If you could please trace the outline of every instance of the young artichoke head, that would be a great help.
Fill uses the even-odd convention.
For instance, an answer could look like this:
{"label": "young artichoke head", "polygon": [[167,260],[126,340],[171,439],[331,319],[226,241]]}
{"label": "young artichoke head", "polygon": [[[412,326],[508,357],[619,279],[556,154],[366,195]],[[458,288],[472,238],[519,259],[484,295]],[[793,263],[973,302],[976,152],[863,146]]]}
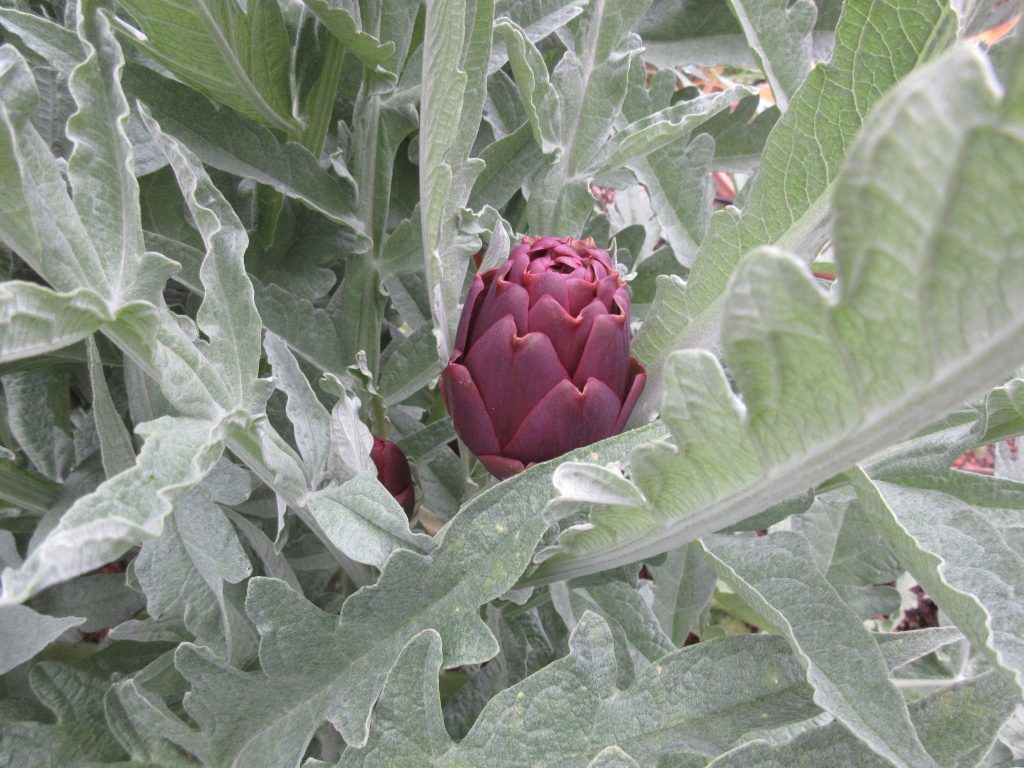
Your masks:
{"label": "young artichoke head", "polygon": [[378,479],[398,502],[411,520],[414,511],[415,497],[414,486],[409,463],[404,453],[395,443],[374,435],[370,457],[376,467]]}
{"label": "young artichoke head", "polygon": [[627,288],[608,255],[590,240],[525,237],[501,267],[475,275],[461,316],[453,354],[441,378],[442,391],[458,435],[493,475],[503,479],[529,466],[621,432],[646,382],[645,369],[630,354],[630,301]]}

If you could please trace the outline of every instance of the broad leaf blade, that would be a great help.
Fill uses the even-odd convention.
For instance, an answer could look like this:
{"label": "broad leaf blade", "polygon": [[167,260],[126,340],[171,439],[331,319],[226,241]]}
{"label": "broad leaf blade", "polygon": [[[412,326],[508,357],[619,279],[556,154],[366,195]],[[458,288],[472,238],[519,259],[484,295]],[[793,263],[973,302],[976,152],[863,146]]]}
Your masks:
{"label": "broad leaf blade", "polygon": [[183,144],[163,133],[150,116],[143,112],[143,119],[170,161],[189,209],[207,248],[199,274],[204,289],[204,298],[197,315],[198,324],[210,340],[205,354],[221,374],[234,400],[224,406],[240,408],[247,412],[262,406],[268,394],[257,379],[262,349],[262,324],[254,302],[252,284],[245,269],[244,258],[248,237],[237,215],[211,181],[198,158]]}
{"label": "broad leaf blade", "polygon": [[[773,244],[792,250],[809,263],[825,240],[833,184],[843,164],[848,147],[870,109],[887,89],[950,41],[955,33],[955,15],[944,3],[916,0],[882,3],[854,0],[847,2],[837,32],[836,52],[829,64],[815,68],[794,97],[791,107],[776,125],[765,148],[758,174],[748,185],[741,209],[729,208],[714,215],[710,230],[701,247],[684,291],[681,281],[667,279],[659,282],[659,294],[633,347],[635,355],[656,375],[670,350],[696,346],[715,349],[719,343],[721,300],[729,280],[741,258],[758,245]],[[818,104],[827,103],[839,119],[819,120]],[[649,382],[645,399],[652,405],[661,388]],[[885,50],[885,56],[874,56],[874,50]]]}
{"label": "broad leaf blade", "polygon": [[202,93],[250,118],[287,133],[296,127],[291,111],[288,77],[289,53],[287,32],[280,8],[275,0],[252,0],[244,13],[240,4],[205,0],[191,0],[186,3],[167,3],[160,0],[125,0],[122,4],[142,28],[143,35],[122,22],[120,26],[129,40],[169,69],[180,79]]}
{"label": "broad leaf blade", "polygon": [[[629,510],[596,507],[587,526],[575,526],[561,535],[564,552],[544,561],[529,581],[556,580],[623,564],[670,549],[799,494],[925,426],[978,390],[1002,379],[1024,360],[1024,288],[1018,243],[1022,237],[1012,205],[1024,174],[1024,142],[1012,108],[1023,96],[1011,90],[1001,105],[985,61],[964,47],[910,77],[880,107],[851,155],[850,172],[839,183],[835,246],[841,274],[837,296],[824,296],[796,258],[766,249],[744,260],[731,285],[724,328],[726,361],[743,401],[733,392],[718,361],[706,352],[682,351],[670,357],[664,413],[676,446],[645,446],[632,457],[632,476],[646,502]],[[965,264],[972,265],[978,281],[1006,298],[976,329],[966,320],[967,305],[947,299],[960,289]],[[909,184],[922,191],[899,204],[877,193]],[[1006,192],[992,201],[990,173],[1006,181]],[[932,147],[930,156],[912,162],[909,144]],[[934,204],[935,189],[944,190],[942,205]],[[898,338],[886,331],[899,326]],[[900,263],[885,254],[900,253]],[[976,228],[979,214],[987,225]]]}
{"label": "broad leaf blade", "polygon": [[10,281],[0,284],[0,361],[5,363],[47,353],[67,346],[89,336],[104,324],[112,321],[116,318],[103,298],[86,287],[67,293],[58,293],[38,284],[18,281]]}
{"label": "broad leaf blade", "polygon": [[[202,732],[193,731],[168,712],[155,719],[153,728],[172,733],[183,748],[217,754],[210,761],[269,768],[297,759],[322,721],[329,718],[352,746],[365,743],[368,716],[388,673],[408,641],[424,629],[434,629],[442,636],[444,667],[481,662],[494,656],[498,649],[486,625],[478,618],[477,607],[502,595],[513,585],[547,526],[538,514],[550,492],[551,464],[541,464],[480,494],[449,524],[435,550],[428,557],[401,548],[388,559],[377,583],[346,600],[340,617],[324,614],[276,579],[252,579],[246,609],[260,629],[262,672],[243,673],[199,648],[185,646],[177,653],[177,665],[192,684],[191,705],[201,712]],[[577,455],[602,454],[610,460],[623,458],[629,449],[657,432],[651,426],[580,450]]]}

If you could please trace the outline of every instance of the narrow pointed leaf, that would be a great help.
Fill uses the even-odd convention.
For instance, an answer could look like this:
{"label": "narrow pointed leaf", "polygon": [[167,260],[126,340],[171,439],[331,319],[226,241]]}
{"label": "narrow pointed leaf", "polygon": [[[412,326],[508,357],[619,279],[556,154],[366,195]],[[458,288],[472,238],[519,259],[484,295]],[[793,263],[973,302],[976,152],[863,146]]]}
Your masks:
{"label": "narrow pointed leaf", "polygon": [[90,383],[92,391],[92,411],[100,444],[101,454],[105,473],[108,479],[133,466],[136,459],[131,437],[115,407],[110,395],[95,342],[90,338],[87,343],[87,355]]}
{"label": "narrow pointed leaf", "polygon": [[0,674],[4,674],[15,667],[30,659],[63,634],[68,629],[82,624],[86,620],[78,617],[56,618],[39,613],[26,606],[14,604],[0,606]]}

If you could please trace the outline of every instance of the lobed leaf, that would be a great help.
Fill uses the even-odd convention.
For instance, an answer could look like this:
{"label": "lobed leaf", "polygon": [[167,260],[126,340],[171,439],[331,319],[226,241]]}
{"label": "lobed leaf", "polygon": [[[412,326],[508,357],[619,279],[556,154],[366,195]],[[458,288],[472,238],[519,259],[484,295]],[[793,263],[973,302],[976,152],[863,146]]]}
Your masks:
{"label": "lobed leaf", "polygon": [[[702,243],[687,283],[669,277],[659,281],[659,292],[642,328],[634,340],[633,353],[646,364],[652,377],[639,410],[649,412],[659,396],[658,376],[670,351],[693,346],[718,349],[723,295],[740,259],[759,245],[773,244],[791,251],[808,263],[813,260],[826,237],[834,184],[853,139],[873,105],[901,79],[948,44],[955,33],[955,16],[946,3],[916,0],[883,3],[853,0],[843,4],[843,14],[836,31],[836,49],[829,64],[815,68],[795,95],[789,109],[776,124],[765,147],[759,171],[747,186],[740,208],[730,207],[714,215],[709,233]],[[820,106],[829,104],[827,120]]]}
{"label": "lobed leaf", "polygon": [[788,641],[806,672],[808,682],[814,687],[814,702],[831,714],[877,754],[896,766],[924,766],[935,765],[914,732],[903,697],[890,682],[882,653],[857,614],[846,605],[821,571],[814,567],[812,554],[803,536],[780,531],[764,537],[707,536],[701,543],[719,577]]}
{"label": "lobed leaf", "polygon": [[[506,593],[526,565],[546,526],[538,513],[550,493],[551,464],[540,464],[481,493],[447,526],[430,556],[400,549],[390,555],[376,584],[359,591],[345,602],[339,617],[325,614],[277,579],[250,579],[247,611],[259,629],[261,672],[241,672],[202,648],[185,644],[176,653],[176,665],[192,686],[188,707],[203,729],[196,732],[156,703],[139,713],[153,732],[165,733],[183,748],[205,756],[206,762],[272,767],[298,760],[319,724],[329,719],[351,746],[366,743],[369,714],[391,668],[410,638],[429,628],[442,637],[444,667],[483,662],[499,650],[476,608]],[[657,432],[650,426],[579,450],[576,454],[623,458],[629,449]]]}
{"label": "lobed leaf", "polygon": [[[442,659],[436,634],[426,631],[413,638],[396,664],[375,711],[374,729],[365,748],[346,751],[338,767],[410,764],[440,766],[487,765],[490,756],[500,755],[507,766],[526,766],[544,762],[583,767],[615,745],[642,764],[708,758],[725,749],[752,727],[800,721],[816,713],[798,667],[779,639],[767,636],[730,638],[685,648],[639,671],[629,688],[617,688],[612,634],[605,622],[594,613],[586,612],[569,639],[570,654],[491,699],[466,737],[456,745],[448,740],[437,703],[437,675]],[[727,680],[711,679],[718,665],[728,664],[732,673]]]}
{"label": "lobed leaf", "polygon": [[48,586],[77,576],[118,558],[133,546],[159,535],[176,499],[205,476],[219,457],[223,447],[223,426],[193,419],[165,417],[136,428],[136,432],[146,439],[135,466],[106,481],[93,492],[81,497],[64,513],[59,522],[33,550],[18,569],[5,568],[0,576],[0,604],[20,603]]}
{"label": "lobed leaf", "polygon": [[[1020,689],[1024,690],[1024,645],[1021,640],[1024,615],[1017,595],[1024,589],[1024,555],[1010,546],[1002,532],[977,508],[968,502],[946,493],[918,488],[913,489],[882,481],[873,481],[857,469],[851,474],[859,497],[872,522],[897,551],[901,561],[966,636],[996,664],[1011,673]],[[1019,507],[1017,516],[1024,524],[1024,514]]]}
{"label": "lobed leaf", "polygon": [[[569,527],[558,541],[563,551],[545,560],[526,581],[533,584],[610,568],[666,551],[797,495],[920,428],[979,389],[1007,375],[1024,359],[1021,273],[1015,217],[989,200],[991,188],[985,170],[1024,165],[1024,150],[1014,109],[1022,94],[1012,90],[1001,103],[984,60],[971,50],[960,48],[912,76],[882,103],[851,154],[850,172],[839,183],[835,248],[841,277],[836,295],[824,295],[797,258],[767,249],[745,259],[731,284],[724,321],[725,358],[743,401],[733,393],[717,360],[705,351],[675,352],[667,367],[667,393],[663,415],[675,445],[651,445],[638,450],[631,460],[633,495],[643,503],[604,507],[597,497],[588,524]],[[967,265],[974,265],[978,283],[1004,298],[980,324],[965,324],[966,305],[945,298]],[[591,505],[586,491],[560,502],[552,517]],[[883,192],[909,184],[919,191],[895,202]],[[580,469],[568,463],[558,471],[567,483]],[[934,190],[944,190],[942,205],[934,206]],[[980,212],[988,223],[979,230],[974,223]],[[1018,175],[999,176],[1012,188]],[[996,289],[992,274],[1006,274]],[[883,330],[900,327],[898,338]],[[935,152],[922,158],[923,146]]]}

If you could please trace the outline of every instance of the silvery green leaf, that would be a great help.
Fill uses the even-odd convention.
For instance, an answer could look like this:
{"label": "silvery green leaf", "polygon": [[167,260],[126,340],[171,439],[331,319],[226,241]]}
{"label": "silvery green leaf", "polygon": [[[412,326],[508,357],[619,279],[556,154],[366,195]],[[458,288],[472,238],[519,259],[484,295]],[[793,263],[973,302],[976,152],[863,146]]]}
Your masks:
{"label": "silvery green leaf", "polygon": [[[870,109],[897,81],[949,43],[955,33],[955,16],[945,4],[909,0],[892,3],[847,2],[837,32],[836,52],[829,64],[817,67],[794,96],[790,108],[777,124],[764,150],[759,173],[746,187],[741,208],[730,207],[713,215],[710,231],[702,243],[685,289],[681,280],[659,280],[659,293],[642,329],[633,342],[633,353],[646,364],[656,383],[649,381],[645,398],[650,405],[656,401],[660,389],[655,380],[668,352],[685,347],[717,348],[723,296],[727,284],[742,256],[759,245],[775,244],[795,252],[809,263],[825,240],[834,184],[853,138]],[[816,117],[818,104],[833,103],[838,118],[819,125]],[[883,60],[866,52],[878,48],[888,51]]]}
{"label": "silvery green leaf", "polygon": [[873,633],[873,637],[877,642],[890,671],[895,670],[949,644],[963,639],[963,635],[956,627],[944,626],[942,627],[932,627],[918,630],[887,633]]}
{"label": "silvery green leaf", "polygon": [[751,94],[748,89],[732,88],[678,103],[642,117],[616,130],[598,156],[593,159],[588,170],[596,175],[613,171],[623,167],[629,167],[647,157],[688,137],[710,118],[734,106],[741,98]]}
{"label": "silvery green leaf", "polygon": [[410,218],[401,222],[386,240],[380,259],[381,277],[392,304],[405,322],[415,329],[427,323],[431,317],[428,298],[421,240],[420,209],[417,204]]}
{"label": "silvery green leaf", "polygon": [[[716,153],[715,140],[703,133],[691,139],[689,131],[670,144],[645,156],[640,154],[627,164],[638,180],[646,187],[652,207],[662,228],[662,232],[678,262],[687,266],[691,264],[710,221],[714,191],[710,175],[712,158]],[[654,80],[649,88],[646,83],[646,66],[638,59],[633,62],[630,72],[629,89],[623,108],[623,116],[634,123],[666,107],[671,90],[659,89]],[[701,131],[716,119],[701,120]],[[729,114],[727,110],[717,112],[718,116]]]}
{"label": "silvery green leaf", "polygon": [[991,391],[985,401],[985,409],[987,420],[995,425],[995,430],[986,430],[983,438],[978,442],[990,442],[999,440],[1019,434],[1024,430],[1024,379],[1018,377],[1011,380],[1004,385]]}
{"label": "silvery green leaf", "polygon": [[433,540],[428,536],[410,531],[406,515],[392,495],[376,480],[376,476],[363,473],[337,486],[330,486],[307,497],[305,506],[320,528],[339,550],[356,562],[382,567],[390,555],[397,549],[402,548],[428,554],[433,548]]}
{"label": "silvery green leaf", "polygon": [[106,475],[109,478],[126,470],[135,464],[135,453],[131,438],[111,398],[103,372],[103,367],[94,341],[90,338],[86,345],[90,381],[93,397],[93,414],[100,443],[101,455]]}
{"label": "silvery green leaf", "polygon": [[0,208],[7,213],[0,221],[0,238],[58,291],[67,292],[86,287],[91,288],[108,298],[106,272],[94,245],[67,191],[67,185],[48,147],[29,120],[39,96],[33,78],[23,57],[10,45],[0,47],[0,119],[4,129],[0,135]]}
{"label": "silvery green leaf", "polygon": [[106,681],[64,664],[46,662],[35,665],[29,676],[32,691],[42,704],[56,716],[56,722],[20,721],[4,722],[0,734],[0,753],[10,765],[38,766],[105,765],[126,759],[127,755],[107,727],[104,713],[103,698],[108,686]]}
{"label": "silvery green leaf", "polygon": [[[334,323],[325,310],[314,306],[308,298],[298,296],[275,283],[264,283],[250,275],[257,309],[263,323],[268,330],[283,338],[295,354],[321,371],[339,374],[346,368],[340,356],[341,346]],[[203,251],[177,239],[149,231],[145,233],[147,246],[177,261],[183,267],[174,279],[198,295],[203,295],[204,290],[199,274],[204,257]]]}
{"label": "silvery green leaf", "polygon": [[451,742],[446,731],[438,699],[437,678],[443,659],[441,637],[435,630],[426,629],[413,637],[405,647],[385,681],[382,695],[374,710],[374,721],[389,726],[405,725],[379,737],[372,733],[365,751],[348,748],[335,768],[365,768],[391,761],[395,764],[404,761],[419,765],[435,765],[450,748]]}
{"label": "silvery green leaf", "polygon": [[65,633],[61,638],[61,642],[80,642],[84,633],[102,632],[122,623],[145,608],[143,595],[127,586],[124,573],[91,573],[53,586],[32,598],[29,607],[51,617],[80,617],[84,619],[74,631]]}
{"label": "silvery green leaf", "polygon": [[204,94],[249,118],[286,133],[297,126],[292,114],[288,78],[289,53],[287,32],[279,5],[269,0],[251,0],[244,11],[238,4],[198,0],[185,6],[169,5],[158,0],[126,0],[122,5],[142,28],[140,32],[119,19],[118,29],[126,39],[174,73],[177,78]]}
{"label": "silvery green leaf", "polygon": [[814,687],[814,702],[838,719],[873,751],[897,766],[934,766],[934,762],[915,735],[904,700],[888,679],[888,671],[879,648],[857,614],[842,602],[821,571],[814,566],[814,559],[804,537],[782,531],[764,537],[708,536],[701,542],[717,574],[751,607],[786,638],[806,672],[808,682]]}
{"label": "silvery green leaf", "polygon": [[556,232],[578,237],[595,204],[588,185],[598,157],[611,137],[625,95],[627,74],[631,59],[640,52],[640,40],[628,30],[642,14],[648,3],[631,0],[609,0],[604,2],[588,4],[575,29],[575,50],[567,50],[554,69],[551,80],[561,111],[561,130],[557,138],[560,151],[535,179],[530,193],[528,215],[531,230],[537,232]]}
{"label": "silvery green leaf", "polygon": [[652,577],[653,609],[662,627],[677,647],[683,647],[689,634],[701,635],[701,620],[709,608],[714,591],[717,577],[704,556],[699,544],[692,543],[668,553],[662,564],[646,566]]}
{"label": "silvery green leaf", "polygon": [[[341,43],[367,67],[375,67],[384,63],[395,54],[395,46],[393,42],[381,42],[358,27],[356,21],[348,10],[342,6],[322,0],[302,0],[304,4],[329,31]],[[358,12],[358,4],[355,8]]]}
{"label": "silvery green leaf", "polygon": [[[456,745],[447,740],[437,702],[437,673],[443,662],[436,637],[424,632],[409,644],[388,680],[366,749],[347,749],[338,767],[409,764],[441,766],[485,765],[493,755],[501,755],[504,765],[513,766],[553,763],[584,766],[609,746],[618,746],[641,764],[713,758],[754,726],[799,721],[817,713],[796,662],[779,639],[763,635],[725,639],[680,650],[639,671],[629,688],[616,689],[616,666],[611,631],[600,617],[587,611],[570,638],[570,654],[490,700],[467,736]],[[720,664],[728,663],[732,674],[711,684],[712,670]]]}
{"label": "silvery green leaf", "polygon": [[618,746],[613,745],[605,748],[593,758],[586,768],[640,768],[639,764],[629,755]]}
{"label": "silvery green leaf", "polygon": [[759,166],[768,136],[780,116],[778,108],[758,110],[760,99],[756,94],[741,99],[734,110],[718,114],[702,126],[702,130],[711,135],[715,142],[715,151],[712,165],[715,170],[736,173],[752,173]]}
{"label": "silvery green leaf", "polygon": [[330,453],[328,459],[328,470],[341,478],[345,479],[362,474],[376,475],[376,468],[369,456],[373,446],[373,436],[360,417],[360,400],[354,396],[338,381],[339,397],[332,409],[329,426],[330,434]]}
{"label": "silvery green leaf", "polygon": [[[848,173],[838,182],[835,245],[840,276],[837,294],[825,295],[799,260],[768,248],[745,258],[731,283],[724,319],[725,360],[739,395],[734,393],[718,360],[704,350],[674,352],[667,367],[667,394],[662,415],[676,444],[641,447],[631,458],[631,478],[644,502],[628,510],[594,506],[587,525],[567,529],[558,540],[564,551],[544,561],[528,582],[557,580],[624,564],[673,548],[799,494],[920,429],[979,390],[1003,380],[1024,358],[1018,330],[1024,330],[1024,295],[1015,230],[995,222],[1016,221],[996,200],[979,207],[978,199],[992,196],[985,170],[1024,165],[1024,145],[1015,137],[1021,94],[1011,90],[1001,103],[985,61],[974,51],[961,47],[906,79],[875,111],[851,155]],[[947,189],[943,207],[919,196],[896,204],[880,193],[910,179],[910,165],[932,181],[913,183],[914,189]],[[961,329],[967,309],[995,289],[1007,298],[983,320]],[[962,285],[964,264],[978,265],[994,259],[1003,269],[986,268]],[[985,229],[975,227],[979,210],[992,219]],[[936,153],[926,160],[910,161],[927,146]],[[978,258],[965,261],[964,248],[977,248]],[[929,124],[927,144],[915,126]],[[568,463],[558,470],[568,476],[578,470]],[[902,267],[885,255],[897,252],[904,261]],[[960,291],[967,305],[947,298]],[[899,326],[902,332],[894,338],[885,329]],[[865,344],[868,339],[889,339],[891,343]],[[573,496],[584,507],[586,492]]]}
{"label": "silvery green leaf", "polygon": [[269,331],[265,334],[264,343],[268,361],[271,365],[276,386],[287,395],[287,412],[294,431],[296,443],[314,487],[321,476],[326,470],[331,448],[331,416],[320,401],[282,338]]}
{"label": "silvery green leaf", "polygon": [[537,142],[532,136],[530,124],[524,123],[508,135],[482,149],[481,158],[487,165],[477,178],[467,205],[476,211],[487,205],[504,206],[522,188],[528,184],[530,178],[541,169],[544,163],[544,157]]}
{"label": "silvery green leaf", "polygon": [[431,318],[437,335],[438,359],[446,362],[451,352],[450,336],[457,320],[454,311],[459,302],[468,256],[478,249],[478,238],[458,235],[456,217],[458,210],[466,205],[474,181],[484,166],[481,160],[469,157],[482,113],[487,81],[486,64],[490,57],[494,6],[492,0],[451,0],[428,4],[424,31],[419,143],[420,163],[420,224]]}
{"label": "silvery green leaf", "polygon": [[818,498],[808,511],[792,518],[790,528],[806,537],[816,565],[843,600],[865,620],[878,615],[890,615],[899,611],[899,596],[895,588],[886,585],[896,580],[904,570],[888,543],[873,527],[856,500],[848,497],[831,498],[827,495]]}
{"label": "silvery green leaf", "polygon": [[[297,760],[321,722],[330,720],[351,746],[366,743],[367,720],[387,674],[408,641],[426,628],[441,634],[445,667],[482,662],[497,654],[496,641],[478,615],[478,607],[504,594],[515,582],[547,526],[538,513],[550,495],[551,464],[540,464],[481,493],[446,527],[441,541],[429,556],[400,548],[389,558],[376,583],[355,593],[345,602],[340,617],[324,614],[277,579],[251,578],[246,609],[261,633],[261,672],[240,672],[202,649],[184,644],[177,654],[176,665],[191,683],[190,707],[203,712],[202,731],[197,733],[167,711],[156,722],[188,751],[206,750],[211,755],[206,762],[235,762],[256,768],[277,768],[283,760]],[[630,448],[657,433],[649,426],[579,450],[572,455],[621,459]]]}
{"label": "silvery green leaf", "polygon": [[817,9],[813,0],[799,0],[792,4],[784,0],[729,0],[731,8],[742,29],[757,65],[769,80],[776,103],[784,113],[787,109],[790,99],[811,69],[813,52],[812,33],[817,16]]}
{"label": "silvery green leaf", "polygon": [[297,591],[301,590],[298,580],[287,558],[276,549],[272,540],[265,534],[261,528],[250,521],[242,515],[230,509],[225,509],[225,513],[242,535],[261,565],[263,574],[284,581],[293,589]]}
{"label": "silvery green leaf", "polygon": [[[531,43],[537,43],[567,25],[582,13],[589,0],[517,0],[496,0],[494,7],[494,15],[495,19],[508,18],[523,31],[526,39]],[[504,41],[499,36],[494,42],[487,71],[489,75],[497,72],[505,64],[509,57]]]}
{"label": "silvery green leaf", "polygon": [[[759,66],[752,55],[742,28],[734,15],[724,12],[719,0],[693,0],[684,4],[670,0],[655,0],[651,8],[633,29],[644,39],[646,50],[645,57],[659,67],[673,67],[686,64],[723,65],[751,68]],[[844,0],[816,0],[818,12],[813,34],[814,58],[820,60],[828,58],[833,45],[833,34]]]}
{"label": "silvery green leaf", "polygon": [[0,565],[13,567],[17,567],[21,564],[22,559],[18,551],[17,544],[13,534],[7,530],[0,530]]}
{"label": "silvery green leaf", "polygon": [[[660,624],[647,598],[635,585],[626,580],[602,578],[569,583],[569,603],[575,618],[581,616],[588,610],[598,614],[607,622],[617,641],[628,648],[631,656],[654,662],[675,650],[676,646]],[[631,680],[633,670],[623,670],[620,662],[620,672],[628,672]]]}
{"label": "silvery green leaf", "polygon": [[347,226],[358,234],[363,230],[355,215],[355,195],[350,183],[328,174],[308,150],[295,142],[282,142],[268,129],[239,115],[214,108],[204,97],[188,88],[139,65],[130,65],[125,70],[124,85],[131,95],[141,100],[163,130],[184,143],[205,163],[221,170],[271,186],[283,194],[295,198],[332,220]]}
{"label": "silvery green leaf", "polygon": [[46,17],[23,11],[13,7],[0,8],[0,19],[6,31],[16,36],[21,43],[66,76],[82,61],[83,54],[80,42],[73,30],[65,28],[55,21]]}
{"label": "silvery green leaf", "polygon": [[527,38],[525,32],[509,19],[503,18],[496,21],[495,30],[505,42],[511,65],[527,114],[534,140],[544,154],[550,154],[560,149],[560,140],[562,129],[559,98],[550,81],[546,64],[540,52]]}
{"label": "silvery green leaf", "polygon": [[5,604],[21,602],[50,585],[72,578],[114,560],[133,546],[159,535],[174,500],[203,478],[218,458],[224,444],[218,425],[191,419],[165,417],[135,428],[145,442],[134,467],[117,475],[74,503],[18,569],[6,568],[2,574],[3,591],[0,601]]}
{"label": "silvery green leaf", "polygon": [[70,436],[68,374],[58,369],[42,369],[7,374],[1,378],[6,406],[6,422],[11,435],[37,472],[54,481],[62,481],[71,468],[73,457],[73,446]]}
{"label": "silvery green leaf", "polygon": [[206,252],[200,271],[200,278],[204,287],[204,297],[197,314],[197,323],[207,336],[206,355],[221,375],[233,401],[221,405],[251,411],[262,406],[269,394],[257,377],[262,350],[262,324],[254,302],[252,284],[245,270],[244,255],[249,239],[235,212],[213,184],[199,160],[184,144],[166,135],[143,109],[143,118],[150,131],[159,142],[173,168],[187,205],[204,241]]}
{"label": "silvery green leaf", "polygon": [[68,137],[74,144],[67,166],[68,179],[74,191],[73,202],[99,258],[102,271],[93,277],[99,291],[114,307],[134,299],[154,300],[170,273],[166,260],[145,251],[138,206],[139,188],[135,176],[131,144],[126,132],[128,105],[120,85],[120,75],[125,59],[111,31],[109,19],[100,9],[100,3],[84,2],[80,5],[77,32],[86,59],[72,71],[68,83],[79,110],[68,120]]}
{"label": "silvery green leaf", "polygon": [[41,137],[53,148],[56,154],[63,155],[62,149],[67,148],[66,124],[75,107],[74,102],[67,88],[66,76],[61,71],[49,66],[34,66],[33,71],[39,95],[39,99],[32,120]]}
{"label": "silvery green leaf", "polygon": [[858,470],[852,476],[859,498],[872,522],[895,549],[902,563],[964,634],[997,665],[1012,673],[1019,688],[1024,674],[1024,615],[1017,595],[1024,590],[1024,555],[1009,546],[1001,531],[978,509],[957,497],[938,491],[909,488],[881,481],[873,481]]}
{"label": "silvery green leaf", "polygon": [[69,629],[80,625],[84,622],[83,618],[71,616],[64,618],[51,617],[37,612],[26,606],[14,604],[0,606],[0,674],[4,674],[15,667],[30,659]]}
{"label": "silvery green leaf", "polygon": [[[991,747],[1000,726],[1012,710],[1015,700],[1014,688],[995,672],[960,681],[909,704],[910,715],[924,744],[944,768],[973,768]],[[788,743],[772,745],[762,741],[752,741],[723,755],[709,764],[709,768],[810,768],[828,764],[884,768],[892,764],[870,752],[865,745],[838,722],[807,730]]]}
{"label": "silvery green leaf", "polygon": [[427,385],[440,374],[441,366],[436,353],[436,342],[429,326],[424,325],[414,331],[401,341],[382,367],[378,387],[386,406],[390,407],[401,402]]}
{"label": "silvery green leaf", "polygon": [[[0,362],[9,362],[55,351],[89,336],[103,325],[115,321],[119,313],[114,312],[103,298],[90,289],[82,288],[66,293],[58,293],[36,283],[9,281],[0,284]],[[145,304],[137,303],[119,310],[126,315],[144,311]]]}
{"label": "silvery green leaf", "polygon": [[224,462],[202,483],[196,486],[178,500],[159,537],[145,542],[133,564],[135,576],[147,599],[147,612],[155,617],[181,616],[190,631],[202,642],[216,649],[240,665],[254,657],[255,643],[254,632],[234,605],[226,599],[224,584],[238,584],[251,574],[251,565],[231,525],[216,503],[239,503],[247,497],[228,487],[218,488],[218,474],[234,481],[231,476],[245,471]]}
{"label": "silvery green leaf", "polygon": [[366,366],[375,377],[379,366],[380,329],[385,309],[385,297],[380,289],[379,276],[369,256],[347,261],[343,282],[339,290],[335,295],[333,313],[340,343],[339,358],[349,366],[356,365],[361,355],[366,357]]}
{"label": "silvery green leaf", "polygon": [[[145,718],[137,709],[129,713],[122,701],[120,691],[134,683],[137,678],[148,673],[149,668],[127,682],[115,683],[114,687],[109,688],[104,698],[104,710],[108,726],[115,737],[130,756],[131,763],[116,763],[117,768],[141,765],[150,766],[154,768],[193,768],[198,764],[194,757],[185,753],[170,743],[163,737],[143,732],[135,726],[134,718]],[[125,696],[123,700],[136,704],[129,696]],[[163,664],[163,658],[151,665]]]}

